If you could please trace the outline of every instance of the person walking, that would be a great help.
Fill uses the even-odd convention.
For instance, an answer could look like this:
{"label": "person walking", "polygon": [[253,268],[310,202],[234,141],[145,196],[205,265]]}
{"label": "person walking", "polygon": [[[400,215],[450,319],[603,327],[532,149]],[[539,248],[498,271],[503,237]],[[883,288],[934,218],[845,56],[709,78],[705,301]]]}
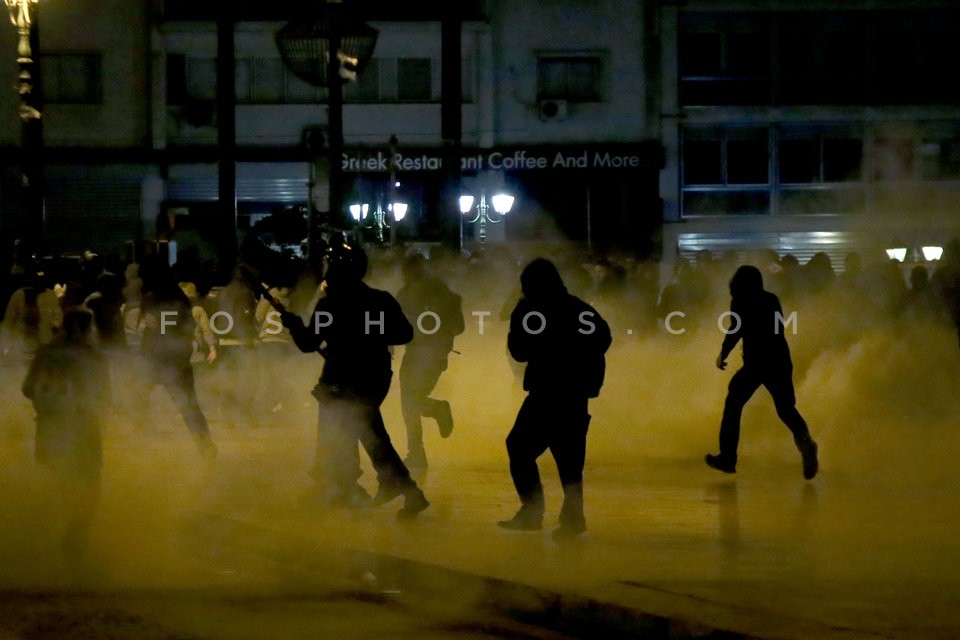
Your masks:
{"label": "person walking", "polygon": [[296,313],[281,310],[281,320],[302,353],[320,352],[324,359],[324,366],[313,392],[319,403],[317,453],[313,476],[322,486],[320,493],[332,504],[339,506],[358,506],[368,502],[369,495],[357,482],[361,475],[357,441],[364,447],[377,474],[379,489],[372,505],[383,505],[402,495],[406,502],[397,515],[402,518],[413,517],[428,507],[429,503],[392,445],[379,408],[388,393],[392,375],[390,346],[409,343],[413,337],[413,329],[395,298],[388,292],[372,288],[363,281],[367,271],[368,258],[361,248],[341,241],[331,243],[326,255],[322,291],[308,327]]}
{"label": "person walking", "polygon": [[407,456],[404,461],[409,468],[427,468],[427,460],[423,441],[422,416],[433,418],[437,423],[441,437],[446,438],[452,434],[454,423],[449,401],[430,397],[441,375],[447,369],[449,353],[453,350],[454,338],[465,330],[461,296],[451,290],[443,280],[431,271],[423,255],[417,254],[407,258],[402,266],[403,285],[397,294],[397,298],[408,320],[419,328],[413,340],[405,346],[399,373],[402,412],[407,432]]}
{"label": "person walking", "polygon": [[526,266],[520,276],[522,296],[511,314],[507,343],[510,354],[517,361],[526,363],[522,388],[528,392],[506,441],[511,475],[522,506],[513,518],[497,523],[504,528],[514,530],[540,530],[545,510],[544,494],[537,464],[538,457],[549,449],[557,465],[564,496],[559,518],[560,525],[552,534],[557,538],[574,537],[586,531],[583,503],[583,470],[585,462],[587,429],[591,418],[588,412],[588,400],[598,396],[605,376],[605,354],[612,342],[609,326],[593,307],[568,292],[555,265],[547,259],[537,258]]}
{"label": "person walking", "polygon": [[94,343],[94,318],[92,313],[78,306],[64,314],[63,333],[51,342],[39,346],[20,389],[32,403],[36,414],[35,457],[38,463],[55,475],[65,516],[66,526],[61,538],[62,551],[70,569],[75,573],[82,569],[88,536],[99,501],[102,463],[102,426],[110,412],[110,379],[107,359]]}
{"label": "person walking", "polygon": [[761,385],[770,391],[778,416],[790,430],[802,458],[804,479],[813,479],[818,471],[818,448],[796,406],[795,392],[792,377],[793,366],[788,345],[784,333],[786,329],[780,302],[776,295],[764,289],[762,275],[757,267],[745,265],[738,268],[729,283],[731,297],[730,314],[731,323],[726,332],[715,366],[724,371],[727,358],[737,344],[742,341],[743,365],[731,378],[724,406],[719,435],[719,454],[706,454],[705,461],[710,467],[726,473],[735,473],[736,469],[741,417],[743,407]]}

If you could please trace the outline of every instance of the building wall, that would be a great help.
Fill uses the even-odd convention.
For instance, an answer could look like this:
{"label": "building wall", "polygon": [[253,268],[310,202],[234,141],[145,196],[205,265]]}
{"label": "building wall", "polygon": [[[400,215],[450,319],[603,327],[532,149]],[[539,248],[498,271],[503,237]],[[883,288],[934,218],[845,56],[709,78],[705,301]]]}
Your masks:
{"label": "building wall", "polygon": [[[696,1],[660,7],[662,50],[661,139],[665,146],[666,166],[660,176],[668,254],[692,253],[696,249],[745,251],[768,247],[805,258],[820,249],[832,254],[835,265],[846,251],[858,250],[882,260],[882,247],[896,239],[914,244],[941,244],[960,229],[960,171],[952,149],[960,144],[960,94],[953,87],[950,57],[933,55],[938,41],[946,51],[959,34],[955,3],[858,2],[852,3],[775,2],[767,3]],[[795,154],[798,139],[824,145],[832,138],[858,141],[862,156],[857,176],[796,176]],[[765,142],[766,178],[730,180],[734,152],[728,141],[758,135]],[[692,178],[698,158],[691,150],[701,140],[722,139],[723,178]],[[701,37],[707,51],[714,36],[722,55],[703,57],[706,66],[716,59],[717,69],[699,70],[696,49],[683,43]],[[744,56],[733,44],[743,45],[752,36],[771,48],[763,55]],[[729,101],[711,98],[709,90],[723,91],[723,82],[736,86]],[[817,43],[812,55],[804,58],[802,45]],[[827,157],[826,147],[818,148],[821,170]]]}

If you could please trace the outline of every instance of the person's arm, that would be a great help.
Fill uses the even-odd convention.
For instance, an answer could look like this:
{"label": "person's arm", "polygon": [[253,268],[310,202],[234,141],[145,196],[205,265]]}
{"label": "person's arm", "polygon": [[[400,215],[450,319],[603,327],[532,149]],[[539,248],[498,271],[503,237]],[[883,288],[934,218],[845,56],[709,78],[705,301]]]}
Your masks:
{"label": "person's arm", "polygon": [[731,326],[729,327],[722,343],[721,350],[717,358],[716,363],[717,368],[722,370],[726,368],[726,359],[741,339],[742,325],[742,318],[739,312],[740,308],[736,302],[732,300],[730,310],[733,316]]}
{"label": "person's arm", "polygon": [[[318,351],[323,341],[316,326],[306,327],[303,320],[299,315],[289,311],[284,311],[280,313],[280,319],[283,326],[289,330],[292,339],[301,352],[308,353]],[[315,317],[320,308],[319,303],[310,317]],[[310,325],[316,325],[312,321]]]}
{"label": "person's arm", "polygon": [[507,346],[510,354],[517,362],[528,362],[530,358],[532,350],[532,336],[523,328],[523,319],[527,312],[529,306],[522,298],[516,306],[510,316],[510,325],[507,340]]}
{"label": "person's arm", "polygon": [[192,307],[194,319],[196,323],[196,330],[200,340],[201,344],[207,346],[207,352],[206,361],[211,364],[217,359],[217,339],[211,328],[209,317],[204,309],[198,305]]}

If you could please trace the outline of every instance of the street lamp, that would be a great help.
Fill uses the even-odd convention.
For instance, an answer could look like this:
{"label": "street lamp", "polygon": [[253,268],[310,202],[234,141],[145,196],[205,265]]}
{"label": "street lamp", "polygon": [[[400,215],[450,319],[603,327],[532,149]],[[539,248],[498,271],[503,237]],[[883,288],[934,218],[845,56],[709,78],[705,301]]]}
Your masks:
{"label": "street lamp", "polygon": [[[276,33],[275,40],[284,63],[296,76],[313,85],[327,88],[328,118],[327,122],[329,203],[328,211],[335,221],[342,216],[343,196],[341,157],[343,150],[343,83],[355,79],[372,57],[378,34],[377,30],[351,15],[346,15],[339,0],[326,0],[325,14],[317,20],[306,22],[295,21],[287,24]],[[316,246],[316,224],[311,220],[308,240],[311,250]]]}
{"label": "street lamp", "polygon": [[4,0],[10,13],[11,23],[16,27],[19,36],[17,50],[17,61],[20,66],[17,89],[21,98],[20,111],[20,119],[25,122],[40,118],[42,113],[32,104],[33,82],[32,70],[34,62],[31,41],[31,35],[33,22],[32,5],[36,5],[39,0]]}
{"label": "street lamp", "polygon": [[43,199],[41,154],[42,136],[40,102],[36,90],[35,72],[36,66],[32,52],[36,47],[35,10],[38,0],[5,0],[10,16],[11,22],[18,32],[17,61],[20,69],[16,87],[20,97],[19,112],[22,130],[22,169],[28,232],[33,251],[41,249],[43,234]]}
{"label": "street lamp", "polygon": [[[509,194],[499,193],[491,198],[493,206],[493,214],[486,200],[485,192],[481,190],[479,201],[476,207],[476,213],[472,219],[466,220],[468,224],[478,223],[478,236],[481,244],[485,243],[487,223],[497,224],[503,221],[504,217],[512,208],[515,198]],[[461,212],[460,237],[460,247],[462,252],[463,244],[463,226],[464,218],[473,210],[474,196],[470,195],[461,195],[459,199],[459,207]]]}
{"label": "street lamp", "polygon": [[370,205],[366,203],[359,203],[351,204],[349,208],[352,217],[357,225],[374,230],[378,244],[386,241],[385,231],[392,229],[388,221],[391,216],[395,222],[400,222],[406,215],[408,208],[407,204],[399,201],[388,204],[386,212],[382,207],[381,203],[378,201],[376,208],[371,215],[370,220],[366,222],[370,209]]}

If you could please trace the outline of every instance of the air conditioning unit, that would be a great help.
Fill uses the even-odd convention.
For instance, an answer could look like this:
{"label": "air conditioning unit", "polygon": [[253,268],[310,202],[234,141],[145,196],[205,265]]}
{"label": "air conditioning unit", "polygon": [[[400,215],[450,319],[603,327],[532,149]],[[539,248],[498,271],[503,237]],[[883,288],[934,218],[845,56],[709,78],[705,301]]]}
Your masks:
{"label": "air conditioning unit", "polygon": [[558,121],[566,119],[567,115],[567,102],[564,100],[552,100],[541,100],[539,103],[539,116],[541,121]]}

